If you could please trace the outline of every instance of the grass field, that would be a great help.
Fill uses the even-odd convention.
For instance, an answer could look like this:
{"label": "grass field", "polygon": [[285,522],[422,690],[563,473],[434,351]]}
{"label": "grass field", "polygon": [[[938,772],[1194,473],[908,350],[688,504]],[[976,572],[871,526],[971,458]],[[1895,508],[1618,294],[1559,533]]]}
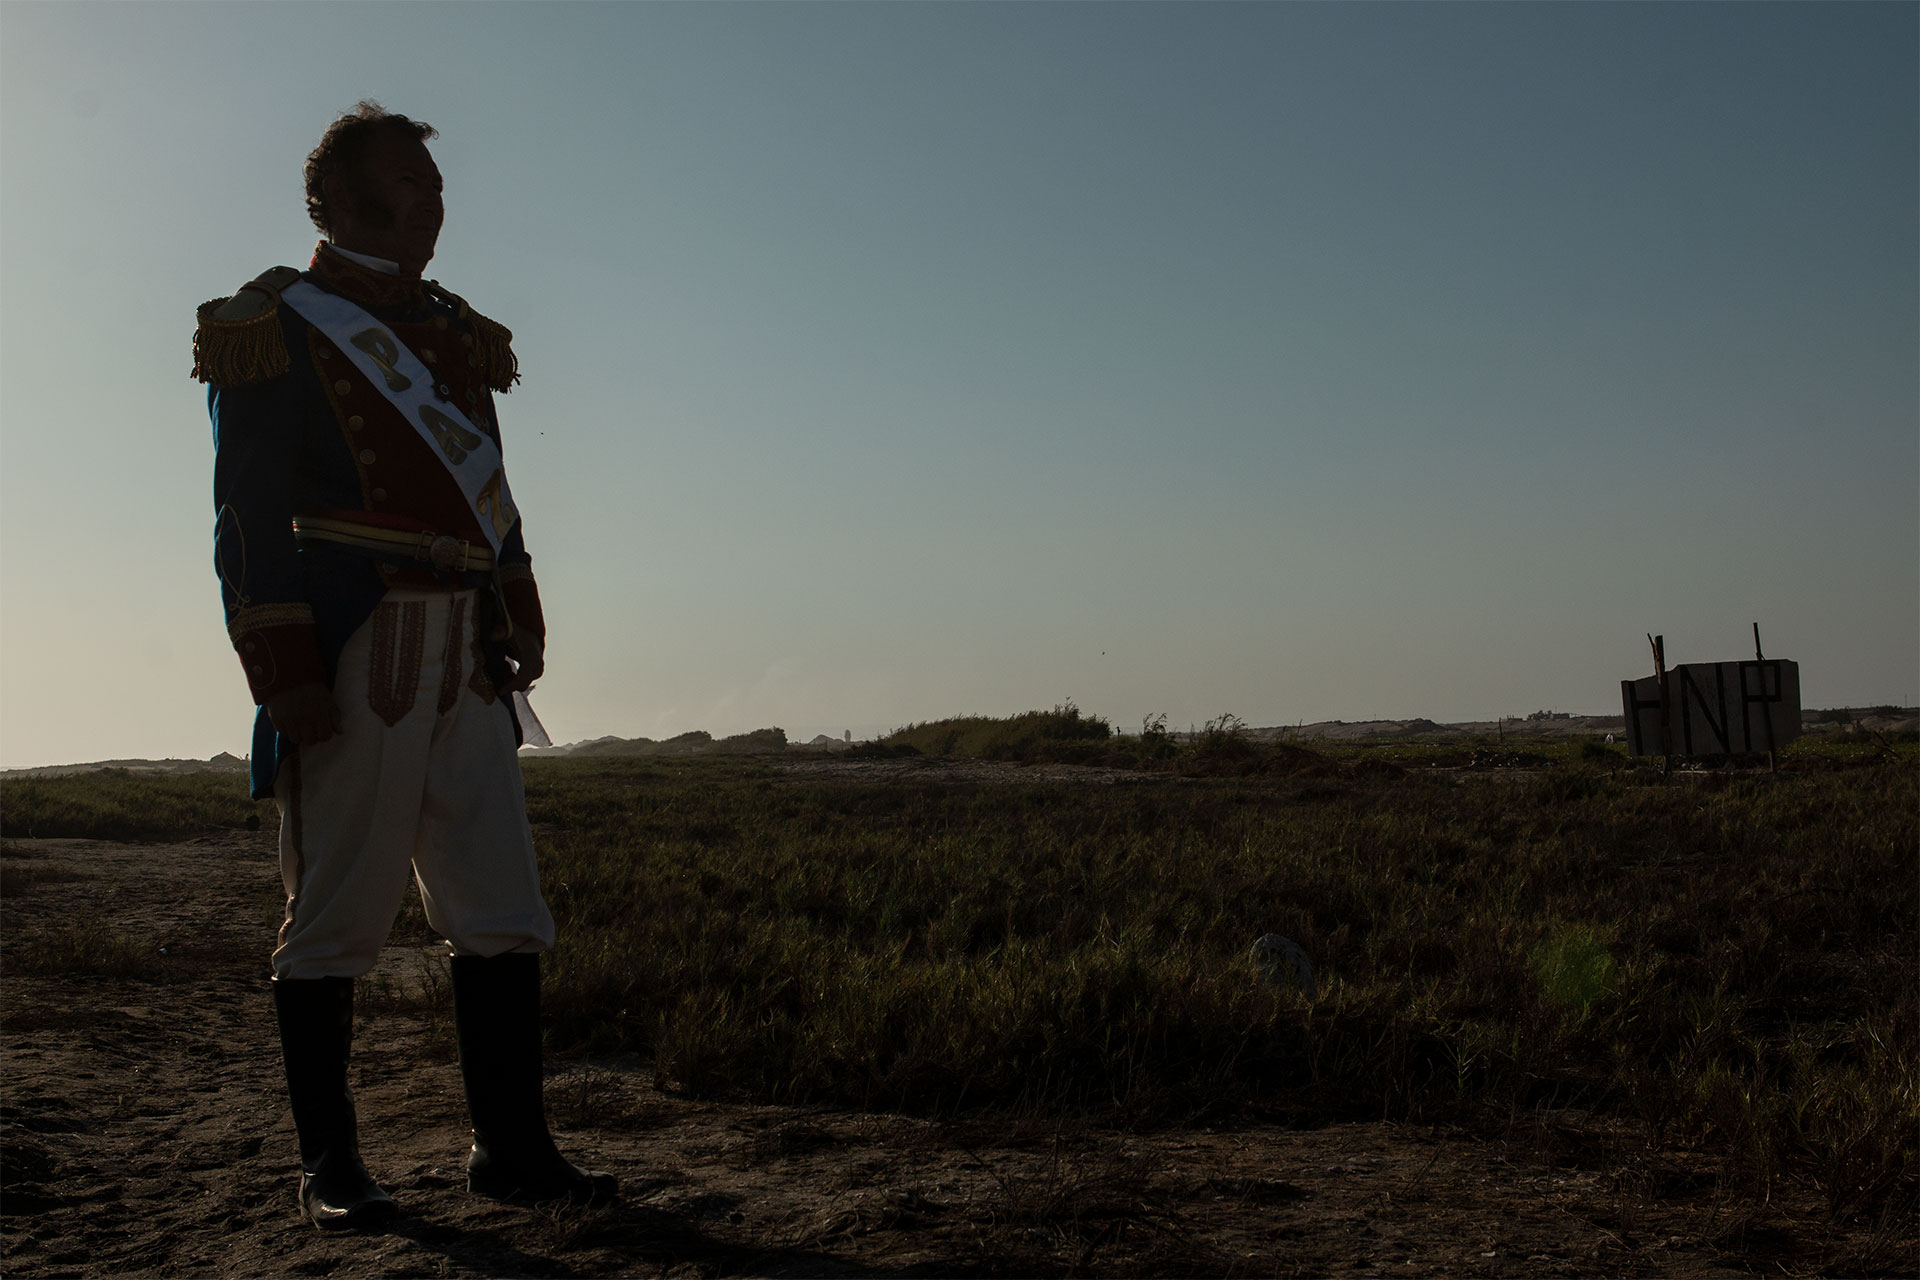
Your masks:
{"label": "grass field", "polygon": [[[1649,1143],[1711,1151],[1756,1195],[1785,1181],[1820,1192],[1836,1219],[1910,1222],[1920,1202],[1920,996],[1916,996],[1918,755],[1910,742],[1808,739],[1783,754],[1781,770],[1659,774],[1594,741],[1533,748],[1515,769],[1512,744],[1439,740],[1318,752],[1246,742],[1229,724],[1189,745],[1075,732],[1064,754],[1141,768],[1139,785],[911,780],[875,783],[785,768],[786,757],[527,761],[527,793],[562,943],[546,969],[553,1046],[643,1052],[666,1087],[702,1095],[949,1115],[982,1107],[1157,1127],[1258,1117],[1303,1121],[1382,1116],[1502,1127],[1543,1110],[1579,1109],[1641,1132]],[[273,814],[245,800],[241,778],[96,776],[8,781],[0,791],[6,833],[160,839]],[[1318,997],[1261,982],[1248,947],[1268,931],[1296,940],[1318,968]],[[946,745],[990,757],[997,749],[971,725]],[[1001,758],[1053,758],[1032,743]]]}

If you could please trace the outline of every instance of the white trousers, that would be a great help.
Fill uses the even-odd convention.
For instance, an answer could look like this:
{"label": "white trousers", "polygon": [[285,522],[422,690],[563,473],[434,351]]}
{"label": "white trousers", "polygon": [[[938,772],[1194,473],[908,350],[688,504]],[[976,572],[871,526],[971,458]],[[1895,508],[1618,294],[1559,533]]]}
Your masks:
{"label": "white trousers", "polygon": [[333,691],[344,729],[322,744],[299,747],[281,768],[274,787],[281,811],[280,860],[288,904],[272,963],[279,978],[359,977],[371,968],[403,902],[409,871],[418,883],[428,923],[460,954],[487,956],[551,949],[555,925],[541,894],[510,713],[487,679],[474,630],[475,592],[392,589],[344,647]]}

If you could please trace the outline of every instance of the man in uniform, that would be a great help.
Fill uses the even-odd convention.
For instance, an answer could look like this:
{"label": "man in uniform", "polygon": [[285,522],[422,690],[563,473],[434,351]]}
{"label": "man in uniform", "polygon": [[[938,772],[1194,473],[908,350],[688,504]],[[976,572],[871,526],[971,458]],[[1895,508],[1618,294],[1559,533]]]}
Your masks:
{"label": "man in uniform", "polygon": [[282,267],[199,309],[194,376],[207,383],[215,443],[216,562],[230,635],[258,708],[251,761],[254,796],[275,795],[281,808],[280,861],[288,902],[272,960],[274,999],[301,1159],[300,1210],[322,1228],[377,1223],[396,1210],[360,1160],[348,1074],[354,981],[374,964],[413,874],[430,924],[449,941],[460,1061],[473,1128],[469,1190],[503,1199],[599,1201],[614,1195],[613,1178],[583,1174],[555,1150],[542,1105],[538,954],[552,947],[555,929],[540,889],[516,753],[521,734],[512,699],[542,673],[545,627],[521,527],[503,471],[492,393],[506,393],[518,376],[508,331],[422,276],[444,220],[441,177],[425,144],[434,129],[365,102],[330,126],[305,165],[308,212],[324,236],[305,273]]}

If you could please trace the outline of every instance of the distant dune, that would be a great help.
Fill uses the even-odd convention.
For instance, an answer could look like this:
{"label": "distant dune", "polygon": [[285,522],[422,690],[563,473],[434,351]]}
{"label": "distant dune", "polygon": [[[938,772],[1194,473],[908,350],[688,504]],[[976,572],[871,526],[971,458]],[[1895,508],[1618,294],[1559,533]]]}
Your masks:
{"label": "distant dune", "polygon": [[162,760],[122,759],[86,763],[66,764],[0,770],[0,777],[60,776],[119,769],[130,772],[163,775],[179,775],[214,772],[246,772],[248,765],[246,759],[223,752],[205,760],[167,758]]}
{"label": "distant dune", "polygon": [[[1257,741],[1382,741],[1429,736],[1509,735],[1542,737],[1625,733],[1622,717],[1545,713],[1540,716],[1442,724],[1424,718],[1348,722],[1338,720],[1248,729],[1248,736]],[[852,744],[820,734],[807,743],[787,742],[779,729],[767,729],[718,740],[699,730],[660,742],[645,738],[623,739],[613,735],[549,748],[524,748],[521,755],[542,757],[757,753],[766,751],[827,752],[843,750]],[[0,777],[60,776],[116,769],[161,775],[246,771],[247,761],[224,751],[208,759],[124,759],[0,770]],[[1870,708],[1803,711],[1803,732],[1814,735],[1856,727],[1867,732],[1886,734],[1920,733],[1920,708]]]}

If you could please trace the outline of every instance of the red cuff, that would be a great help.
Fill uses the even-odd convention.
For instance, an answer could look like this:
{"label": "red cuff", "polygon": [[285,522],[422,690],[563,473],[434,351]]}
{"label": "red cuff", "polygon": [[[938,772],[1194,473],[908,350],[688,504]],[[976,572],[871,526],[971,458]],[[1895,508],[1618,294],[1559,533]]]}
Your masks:
{"label": "red cuff", "polygon": [[504,605],[515,628],[531,631],[544,638],[546,630],[537,584],[530,571],[523,566],[503,566],[501,572],[501,592]]}
{"label": "red cuff", "polygon": [[324,682],[324,673],[318,651],[316,631],[308,605],[268,605],[238,611],[229,623],[229,636],[242,664],[255,704],[263,704],[276,694],[304,685]]}

